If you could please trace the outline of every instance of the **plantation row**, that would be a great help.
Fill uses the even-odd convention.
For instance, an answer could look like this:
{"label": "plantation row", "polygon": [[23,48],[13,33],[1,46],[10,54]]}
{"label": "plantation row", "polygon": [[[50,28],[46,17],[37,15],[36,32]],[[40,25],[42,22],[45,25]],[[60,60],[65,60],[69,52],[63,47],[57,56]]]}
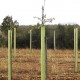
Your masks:
{"label": "plantation row", "polygon": [[[59,25],[55,25],[49,26],[51,25],[46,26],[46,34],[47,44],[47,48],[54,48],[54,30],[55,32],[55,38],[56,44],[55,44],[57,49],[64,49],[62,48],[73,49],[74,47],[74,43],[73,45],[74,41],[74,27],[78,27],[78,33],[80,33],[80,26],[78,25],[63,25],[57,24]],[[17,39],[16,46],[17,44],[17,48],[27,48],[25,47],[29,48],[30,46],[30,31],[32,28],[32,48],[40,48],[41,42],[41,38],[40,40],[41,32],[40,31],[41,27],[40,29],[38,24],[37,26],[30,26],[26,27],[28,26],[23,27],[25,26],[21,27],[22,26],[17,27],[17,31],[16,35]],[[6,48],[8,43],[7,39],[7,35],[6,34],[4,38],[4,35],[0,34],[0,46],[6,46]],[[78,40],[80,40],[80,36],[79,34]],[[11,43],[14,44],[14,41]],[[78,43],[79,45],[80,43],[80,42]],[[80,49],[80,44],[79,47]]]}
{"label": "plantation row", "polygon": [[[40,59],[41,63],[41,80],[46,80],[47,78],[47,68],[48,70],[47,65],[47,50],[45,36],[45,26],[42,26],[41,29],[41,61]],[[12,80],[12,30],[8,30],[8,80]],[[75,57],[74,55],[75,60],[74,64],[75,63],[74,67],[74,71],[77,72],[78,72],[78,28],[74,28],[74,51]],[[14,28],[14,58],[16,61],[16,54],[17,56],[16,51],[16,28]],[[30,30],[30,36],[31,36],[31,32],[32,33]],[[31,37],[30,38],[30,43],[31,41]],[[31,46],[30,45],[30,47],[31,47]]]}

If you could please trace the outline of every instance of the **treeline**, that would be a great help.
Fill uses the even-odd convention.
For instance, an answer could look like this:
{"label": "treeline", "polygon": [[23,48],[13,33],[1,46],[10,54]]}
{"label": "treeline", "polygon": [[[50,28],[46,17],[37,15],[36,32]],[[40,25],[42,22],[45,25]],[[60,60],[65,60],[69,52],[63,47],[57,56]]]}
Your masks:
{"label": "treeline", "polygon": [[[78,27],[79,39],[78,38],[79,42],[79,45],[78,43],[80,49],[80,26],[78,25],[63,25],[60,24],[56,25],[46,25],[46,34],[47,44],[47,48],[54,48],[53,44],[54,46],[54,33],[53,33],[55,29],[56,35],[56,48],[61,49],[73,49],[74,47],[74,28],[77,27]],[[35,26],[27,26],[29,27],[25,26],[21,27],[22,26],[17,27],[17,35],[16,33],[17,37],[17,40],[16,45],[17,43],[17,48],[29,48],[30,44],[30,33],[29,32],[31,28],[32,30],[32,48],[40,48],[41,44],[41,31],[39,25]],[[0,46],[3,47],[7,47],[7,38],[2,36],[4,35],[2,34],[0,34]],[[14,40],[13,43],[14,45]]]}

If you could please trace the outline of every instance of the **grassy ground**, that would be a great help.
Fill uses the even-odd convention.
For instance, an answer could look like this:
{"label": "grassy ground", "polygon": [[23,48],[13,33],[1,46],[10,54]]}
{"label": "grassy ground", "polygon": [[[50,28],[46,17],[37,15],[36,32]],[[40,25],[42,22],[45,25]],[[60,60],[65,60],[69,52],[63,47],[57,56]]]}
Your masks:
{"label": "grassy ground", "polygon": [[[79,69],[78,67],[78,72],[76,73],[74,73],[74,51],[72,50],[56,50],[56,51],[49,49],[47,52],[47,80],[80,80],[80,55],[79,53],[78,65]],[[31,53],[29,50],[30,49],[17,49],[17,56],[15,61],[14,56],[13,49],[12,52],[12,80],[41,80],[40,75],[41,75],[40,68],[41,68],[40,65],[40,50],[36,49],[37,50],[33,49]],[[7,48],[0,48],[0,80],[7,80],[8,68],[7,55],[8,53]],[[80,54],[80,51],[79,52]]]}

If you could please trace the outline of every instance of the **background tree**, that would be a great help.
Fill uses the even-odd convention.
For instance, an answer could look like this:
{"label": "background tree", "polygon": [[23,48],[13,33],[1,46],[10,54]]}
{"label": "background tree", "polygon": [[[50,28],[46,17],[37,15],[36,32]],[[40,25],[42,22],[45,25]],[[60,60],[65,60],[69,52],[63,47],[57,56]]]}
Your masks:
{"label": "background tree", "polygon": [[12,16],[6,16],[3,20],[3,21],[1,25],[1,30],[6,36],[8,34],[8,30],[13,30],[13,28],[18,26],[20,24],[16,21],[18,20],[13,21]]}
{"label": "background tree", "polygon": [[[32,28],[32,34],[33,32],[32,37],[32,48],[41,48],[41,38],[40,40],[41,36],[41,30],[40,25],[38,22],[37,25],[32,25],[34,26],[30,25],[27,25],[29,26],[23,25],[19,26],[19,23],[15,20],[14,22],[12,18],[13,17],[7,16],[3,19],[3,21],[0,28],[1,28],[0,35],[0,48],[1,46],[6,47],[7,45],[7,41],[8,43],[7,38],[7,34],[9,29],[13,30],[14,27],[18,27],[17,30],[16,36],[17,40],[16,42],[17,48],[29,48],[30,44],[29,45],[30,41],[30,34],[29,32]],[[52,48],[53,50],[54,44],[54,33],[53,33],[55,29],[56,35],[56,48],[59,49],[73,49],[74,47],[74,28],[77,27],[78,27],[78,33],[80,34],[80,25],[74,24],[72,25],[64,24],[65,25],[61,24],[55,25],[57,24],[53,25],[46,25],[46,30],[47,44],[47,48]],[[79,34],[79,39],[78,37],[79,43],[79,49],[80,47],[80,36]]]}

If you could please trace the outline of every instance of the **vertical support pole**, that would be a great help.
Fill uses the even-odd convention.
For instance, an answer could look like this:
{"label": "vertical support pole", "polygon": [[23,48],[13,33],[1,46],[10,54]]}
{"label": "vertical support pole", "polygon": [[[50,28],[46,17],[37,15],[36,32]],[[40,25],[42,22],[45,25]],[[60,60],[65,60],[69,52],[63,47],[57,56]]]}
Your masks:
{"label": "vertical support pole", "polygon": [[32,51],[32,30],[30,30],[30,51]]}
{"label": "vertical support pole", "polygon": [[12,48],[12,29],[11,31],[11,50]]}
{"label": "vertical support pole", "polygon": [[12,64],[11,55],[12,57],[11,52],[11,32],[12,31],[8,30],[8,80],[11,80],[12,76]]}
{"label": "vertical support pole", "polygon": [[46,51],[45,38],[45,26],[42,26],[41,29],[41,80],[47,80],[47,63],[45,62],[47,62],[46,58],[47,60],[46,55]]}
{"label": "vertical support pole", "polygon": [[56,44],[55,33],[55,29],[54,31],[54,51],[56,48]]}
{"label": "vertical support pole", "polygon": [[45,38],[46,40],[45,44],[46,43],[45,47],[46,45],[46,51],[45,55],[46,59],[45,58],[46,63],[45,61],[46,66],[45,64],[46,68],[46,80],[47,80],[47,39],[48,41],[47,37]]}
{"label": "vertical support pole", "polygon": [[14,28],[14,58],[16,58],[16,28]]}
{"label": "vertical support pole", "polygon": [[75,55],[76,49],[75,45],[76,47],[75,40],[76,42],[75,38],[76,34],[76,29],[74,27],[74,57]]}
{"label": "vertical support pole", "polygon": [[46,43],[45,41],[46,45],[46,54],[47,52],[47,36],[46,39]]}
{"label": "vertical support pole", "polygon": [[74,31],[74,48],[75,60],[75,72],[78,72],[78,28],[75,28]]}

